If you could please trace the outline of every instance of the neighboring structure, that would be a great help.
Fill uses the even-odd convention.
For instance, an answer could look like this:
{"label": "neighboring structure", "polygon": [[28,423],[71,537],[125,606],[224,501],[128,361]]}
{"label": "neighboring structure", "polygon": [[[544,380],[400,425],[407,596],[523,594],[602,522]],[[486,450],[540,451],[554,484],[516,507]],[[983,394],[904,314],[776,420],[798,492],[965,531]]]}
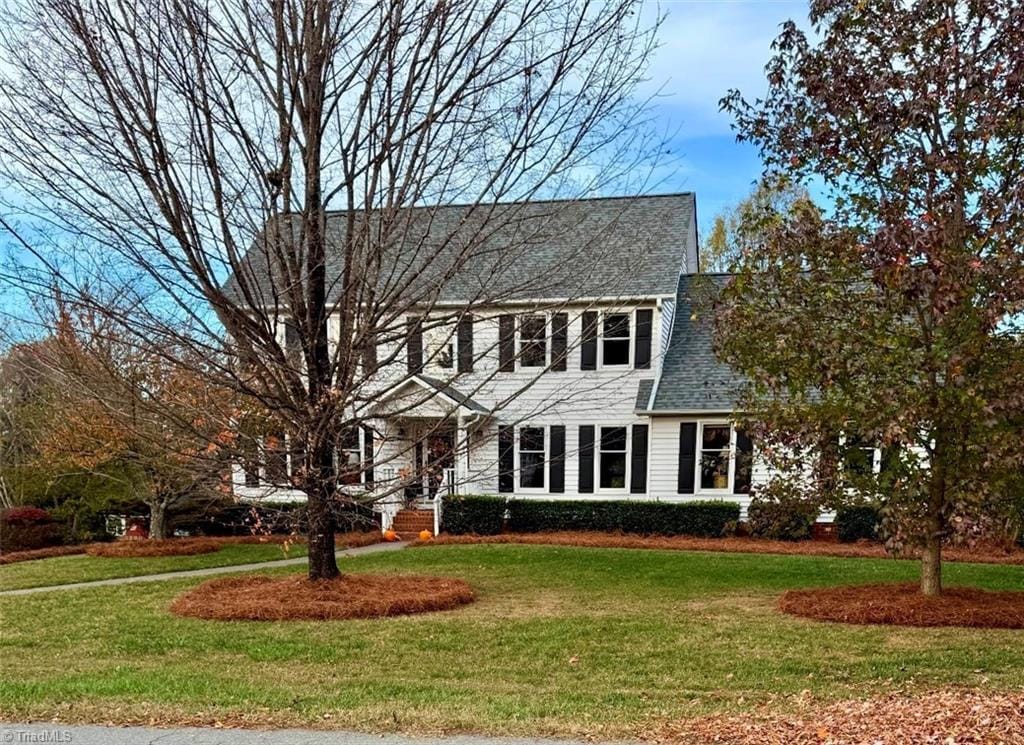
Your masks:
{"label": "neighboring structure", "polygon": [[[631,499],[677,501],[719,499],[739,502],[745,512],[752,482],[765,476],[755,468],[751,442],[730,422],[735,378],[712,354],[709,320],[695,316],[692,298],[705,281],[713,289],[724,277],[697,274],[696,202],[693,193],[625,199],[581,200],[560,208],[576,215],[570,231],[551,231],[537,251],[537,266],[571,263],[579,284],[568,289],[562,284],[511,293],[491,306],[474,304],[471,315],[448,327],[432,327],[429,320],[410,313],[404,351],[384,347],[378,357],[399,360],[379,371],[380,395],[367,402],[367,425],[352,433],[342,458],[359,459],[367,466],[356,489],[393,495],[379,504],[387,525],[401,502],[428,508],[445,493],[500,494],[523,499]],[[287,479],[287,448],[279,448],[277,463],[235,471],[235,493],[249,499],[303,499],[304,494],[280,486]],[[442,290],[438,306],[454,307],[475,293],[484,272],[467,264],[465,280]],[[605,252],[590,266],[576,253],[580,245],[598,239]],[[433,208],[432,219],[442,224],[460,220],[460,207]]]}

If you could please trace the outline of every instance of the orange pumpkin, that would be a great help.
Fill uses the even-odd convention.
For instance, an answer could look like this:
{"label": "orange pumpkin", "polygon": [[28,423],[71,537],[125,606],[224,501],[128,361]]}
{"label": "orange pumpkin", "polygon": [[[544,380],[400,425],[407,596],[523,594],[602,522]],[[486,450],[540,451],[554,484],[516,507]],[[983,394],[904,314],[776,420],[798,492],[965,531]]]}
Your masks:
{"label": "orange pumpkin", "polygon": [[390,542],[397,541],[398,537],[397,533],[393,530],[390,529],[384,532],[384,539]]}
{"label": "orange pumpkin", "polygon": [[428,530],[422,530],[419,534],[419,540],[424,541],[429,541],[432,537],[432,533]]}

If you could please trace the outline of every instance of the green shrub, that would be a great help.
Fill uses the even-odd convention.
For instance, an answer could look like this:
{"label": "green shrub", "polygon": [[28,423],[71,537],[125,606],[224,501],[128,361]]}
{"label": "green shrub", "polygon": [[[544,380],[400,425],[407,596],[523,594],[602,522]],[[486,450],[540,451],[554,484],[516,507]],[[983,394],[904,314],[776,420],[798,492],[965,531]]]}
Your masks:
{"label": "green shrub", "polygon": [[506,508],[506,500],[502,497],[464,495],[446,497],[443,503],[442,527],[445,532],[453,534],[493,535],[502,532]]}
{"label": "green shrub", "polygon": [[754,497],[749,505],[747,514],[749,528],[753,536],[775,540],[795,541],[809,539],[813,533],[813,527],[819,512],[817,506],[803,499],[777,496],[773,497]]}
{"label": "green shrub", "polygon": [[574,530],[629,533],[643,535],[686,535],[716,537],[723,535],[728,524],[739,519],[739,508],[738,504],[719,501],[699,501],[679,503],[635,501],[581,500],[548,501],[534,500],[511,500],[509,504],[509,530],[513,532],[528,532]]}
{"label": "green shrub", "polygon": [[878,528],[880,521],[880,514],[877,505],[866,504],[843,506],[837,510],[835,521],[836,530],[839,540],[843,542],[852,542],[863,539],[872,540],[878,540]]}

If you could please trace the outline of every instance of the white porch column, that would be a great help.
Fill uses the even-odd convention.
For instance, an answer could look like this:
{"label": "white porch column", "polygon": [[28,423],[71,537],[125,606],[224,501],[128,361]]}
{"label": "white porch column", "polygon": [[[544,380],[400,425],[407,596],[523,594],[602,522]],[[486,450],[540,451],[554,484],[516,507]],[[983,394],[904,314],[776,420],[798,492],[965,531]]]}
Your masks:
{"label": "white porch column", "polygon": [[457,418],[455,458],[455,492],[459,494],[464,492],[465,484],[468,479],[469,472],[469,438],[464,417],[460,414]]}

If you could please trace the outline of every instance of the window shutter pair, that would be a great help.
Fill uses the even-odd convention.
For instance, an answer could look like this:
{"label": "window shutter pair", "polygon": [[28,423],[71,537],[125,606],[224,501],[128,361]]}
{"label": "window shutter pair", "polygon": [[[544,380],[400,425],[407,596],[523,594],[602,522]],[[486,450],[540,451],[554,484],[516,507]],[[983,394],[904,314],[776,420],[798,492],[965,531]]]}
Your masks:
{"label": "window shutter pair", "polygon": [[[632,431],[630,493],[637,494],[647,493],[647,482],[648,442],[649,426],[645,424],[633,424]],[[579,429],[579,465],[578,488],[579,493],[594,493],[595,451],[595,425],[581,425]]]}
{"label": "window shutter pair", "polygon": [[[554,313],[551,318],[551,371],[565,371],[567,367],[566,362],[568,354],[568,313]],[[499,372],[513,372],[515,368],[515,337],[516,323],[515,316],[510,314],[499,315]]]}
{"label": "window shutter pair", "polygon": [[[680,426],[677,483],[677,494],[695,494],[695,478],[697,463],[697,422],[682,422]],[[736,435],[735,472],[733,492],[738,494],[749,493],[751,486],[751,475],[753,456],[753,447],[751,439],[747,433],[738,430]]]}
{"label": "window shutter pair", "polygon": [[[474,359],[473,336],[473,316],[465,315],[457,322],[456,333],[458,351],[457,368],[458,372],[472,372]],[[418,373],[423,371],[424,361],[422,318],[410,318],[407,322],[407,368],[409,373]]]}
{"label": "window shutter pair", "polygon": [[[653,309],[639,309],[636,313],[636,326],[634,344],[634,368],[639,369],[649,369],[651,365],[653,315]],[[597,370],[599,313],[595,311],[587,311],[582,314],[581,361],[581,370]]]}

